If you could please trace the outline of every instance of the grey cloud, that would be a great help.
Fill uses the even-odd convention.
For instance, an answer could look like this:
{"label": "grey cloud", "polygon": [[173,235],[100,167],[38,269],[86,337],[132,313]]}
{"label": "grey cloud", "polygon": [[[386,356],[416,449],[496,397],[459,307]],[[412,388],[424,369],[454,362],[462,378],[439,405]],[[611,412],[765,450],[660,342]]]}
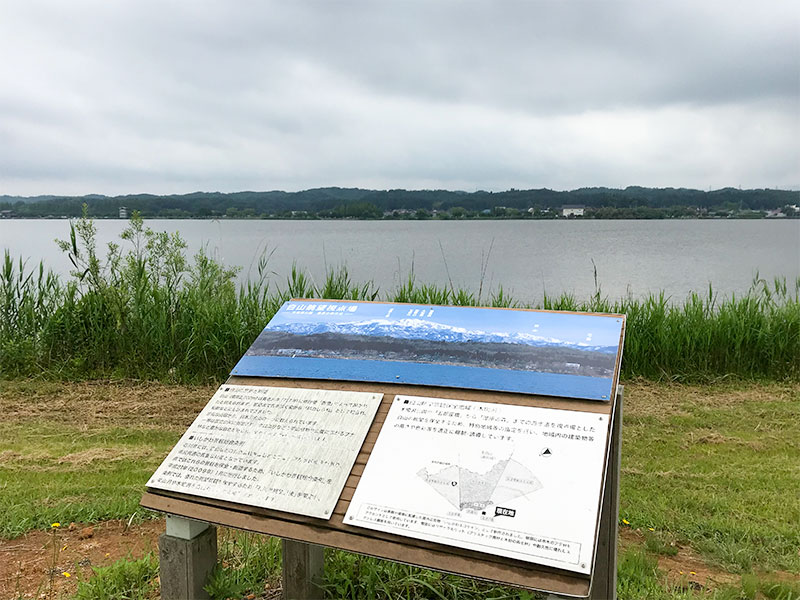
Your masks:
{"label": "grey cloud", "polygon": [[798,10],[791,2],[705,3],[683,2],[282,2],[245,3],[133,2],[30,2],[4,6],[0,26],[0,53],[12,59],[0,62],[0,187],[58,192],[35,189],[37,180],[103,191],[302,188],[317,185],[379,185],[383,187],[577,187],[583,185],[768,185],[796,183],[799,81]]}
{"label": "grey cloud", "polygon": [[[317,19],[312,4],[297,29],[287,29],[280,43],[294,45],[295,51],[354,77],[376,89],[454,101],[512,105],[525,110],[582,110],[629,104],[675,102],[706,102],[735,101],[743,96],[784,95],[797,93],[798,41],[793,27],[797,22],[796,10],[785,4],[773,11],[758,6],[759,18],[732,14],[729,5],[717,5],[717,11],[699,10],[696,3],[459,3],[440,2],[414,5],[414,11],[407,10],[408,4],[392,4],[393,10],[383,10],[383,4],[360,5],[334,19]],[[327,41],[334,35],[343,41],[332,53]],[[356,11],[367,14],[350,18]]]}
{"label": "grey cloud", "polygon": [[280,92],[281,76],[294,63],[308,61],[362,84],[374,92],[461,102],[514,106],[522,110],[582,110],[643,103],[687,102],[714,103],[753,97],[797,95],[800,47],[797,36],[798,12],[790,3],[749,4],[676,2],[486,2],[326,2],[258,3],[243,10],[240,3],[186,4],[143,2],[124,6],[96,4],[83,12],[66,3],[49,20],[50,35],[89,64],[100,58],[110,67],[105,75],[126,89],[138,85],[156,100],[178,93],[238,91],[260,86]]}

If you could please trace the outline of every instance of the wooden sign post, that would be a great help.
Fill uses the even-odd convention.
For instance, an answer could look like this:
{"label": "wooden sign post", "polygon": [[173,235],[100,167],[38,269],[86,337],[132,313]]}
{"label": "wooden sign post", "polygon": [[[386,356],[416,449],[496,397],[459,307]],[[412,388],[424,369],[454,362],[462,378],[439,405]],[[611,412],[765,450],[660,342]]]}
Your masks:
{"label": "wooden sign post", "polygon": [[[592,315],[372,303],[292,301],[283,307],[152,477],[141,505],[174,516],[283,537],[284,598],[321,598],[322,547],[336,548],[447,572],[572,597],[615,598],[622,388],[617,386],[625,317],[618,315]],[[191,538],[185,572],[198,573],[213,549],[194,554]]]}
{"label": "wooden sign post", "polygon": [[313,600],[322,599],[324,595],[321,585],[324,579],[324,548],[318,545],[283,539],[282,544],[282,597],[286,600],[300,600],[304,599]]}

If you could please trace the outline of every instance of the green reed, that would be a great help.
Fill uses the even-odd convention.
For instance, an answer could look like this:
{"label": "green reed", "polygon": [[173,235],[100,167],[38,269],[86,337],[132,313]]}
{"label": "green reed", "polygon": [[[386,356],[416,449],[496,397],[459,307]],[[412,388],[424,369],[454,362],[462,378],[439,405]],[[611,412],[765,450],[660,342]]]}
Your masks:
{"label": "green reed", "polygon": [[189,382],[222,380],[283,302],[292,297],[387,301],[455,305],[535,308],[627,314],[627,326],[622,377],[640,376],[656,380],[707,381],[725,377],[795,379],[800,375],[800,278],[792,286],[782,279],[769,282],[756,278],[747,294],[719,299],[711,287],[703,294],[693,293],[681,302],[662,293],[642,298],[607,299],[597,283],[595,294],[582,301],[569,294],[545,296],[535,306],[519,303],[499,288],[488,295],[444,284],[416,282],[413,270],[402,285],[381,295],[372,282],[353,283],[345,265],[330,270],[319,286],[296,264],[285,282],[276,281],[268,269],[268,254],[261,256],[255,272],[244,285],[236,286],[237,269],[227,268],[204,248],[189,260],[185,243],[179,235],[151,231],[136,214],[118,243],[109,244],[104,257],[97,251],[93,221],[85,217],[70,224],[69,239],[57,242],[75,267],[69,277],[62,280],[40,264],[31,270],[21,259],[14,260],[7,251],[0,266],[0,377],[42,377],[75,379],[113,377]]}

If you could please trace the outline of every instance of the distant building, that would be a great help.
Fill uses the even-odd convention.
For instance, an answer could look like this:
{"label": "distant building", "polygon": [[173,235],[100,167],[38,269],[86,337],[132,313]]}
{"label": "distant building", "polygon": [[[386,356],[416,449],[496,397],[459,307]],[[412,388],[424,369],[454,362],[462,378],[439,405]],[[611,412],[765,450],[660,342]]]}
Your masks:
{"label": "distant building", "polygon": [[128,217],[127,207],[123,206],[119,206],[119,218],[122,219],[127,219]]}
{"label": "distant building", "polygon": [[5,219],[11,218],[15,215],[14,214],[12,210],[4,210],[0,211],[0,218]]}
{"label": "distant building", "polygon": [[563,205],[561,211],[563,217],[573,217],[584,216],[585,212],[585,205]]}

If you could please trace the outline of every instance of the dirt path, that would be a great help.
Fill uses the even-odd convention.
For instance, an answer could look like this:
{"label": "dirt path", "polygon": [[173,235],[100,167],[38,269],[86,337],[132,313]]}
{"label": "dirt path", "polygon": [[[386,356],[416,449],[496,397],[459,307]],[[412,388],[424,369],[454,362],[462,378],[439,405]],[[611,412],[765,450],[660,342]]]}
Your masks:
{"label": "dirt path", "polygon": [[[157,556],[158,537],[166,529],[162,518],[128,527],[125,521],[108,521],[89,526],[80,524],[65,524],[51,531],[33,531],[12,540],[0,540],[0,599],[29,599],[71,597],[76,591],[78,581],[87,579],[92,571],[91,567],[106,566],[122,558],[140,558],[148,553]],[[51,596],[51,578],[53,587]]]}

